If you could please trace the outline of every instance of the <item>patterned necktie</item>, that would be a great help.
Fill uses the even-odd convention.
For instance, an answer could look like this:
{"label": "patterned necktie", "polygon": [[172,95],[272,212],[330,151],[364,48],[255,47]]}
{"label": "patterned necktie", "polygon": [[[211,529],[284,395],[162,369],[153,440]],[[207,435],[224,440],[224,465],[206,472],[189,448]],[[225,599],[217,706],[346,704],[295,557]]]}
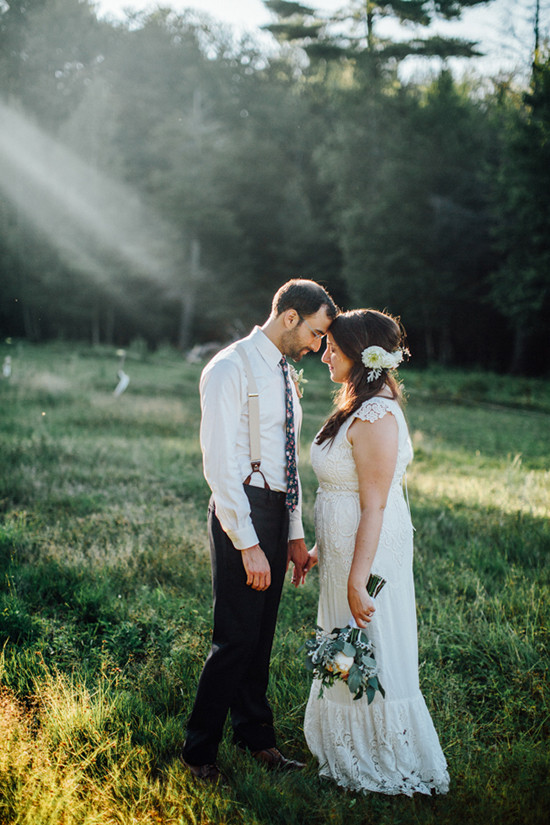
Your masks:
{"label": "patterned necktie", "polygon": [[291,513],[296,507],[298,502],[298,478],[296,456],[296,438],[294,424],[294,419],[292,393],[288,364],[284,355],[279,363],[283,372],[285,383],[285,407],[286,411],[285,432],[285,445],[287,485],[287,489],[285,503]]}

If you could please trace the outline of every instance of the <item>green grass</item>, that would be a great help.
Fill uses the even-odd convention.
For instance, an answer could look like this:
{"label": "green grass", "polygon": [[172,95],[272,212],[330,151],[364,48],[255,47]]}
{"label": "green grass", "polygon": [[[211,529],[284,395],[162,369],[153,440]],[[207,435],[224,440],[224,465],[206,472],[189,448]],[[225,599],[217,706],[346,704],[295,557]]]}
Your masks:
{"label": "green grass", "polygon": [[[415,527],[415,568],[422,687],[449,763],[452,790],[445,798],[409,798],[348,794],[319,779],[303,740],[302,720],[310,683],[297,651],[315,620],[318,581],[314,570],[303,589],[285,588],[273,655],[270,691],[281,747],[308,762],[304,774],[275,777],[233,750],[228,738],[222,745],[219,760],[231,779],[230,789],[216,791],[190,785],[178,757],[200,668],[209,644],[212,592],[204,513],[210,493],[203,479],[199,446],[198,366],[187,364],[170,351],[148,356],[141,349],[129,350],[125,367],[132,380],[124,396],[113,398],[119,357],[112,351],[59,346],[3,345],[0,355],[12,354],[13,376],[0,382],[0,823],[31,825],[104,825],[112,823],[224,823],[228,825],[466,823],[546,823],[548,804],[548,606],[550,383],[455,371],[404,369],[408,417],[416,451],[407,483]],[[309,460],[309,443],[330,407],[331,386],[321,363],[305,360],[306,384],[301,456],[306,531],[311,542],[315,481]]]}

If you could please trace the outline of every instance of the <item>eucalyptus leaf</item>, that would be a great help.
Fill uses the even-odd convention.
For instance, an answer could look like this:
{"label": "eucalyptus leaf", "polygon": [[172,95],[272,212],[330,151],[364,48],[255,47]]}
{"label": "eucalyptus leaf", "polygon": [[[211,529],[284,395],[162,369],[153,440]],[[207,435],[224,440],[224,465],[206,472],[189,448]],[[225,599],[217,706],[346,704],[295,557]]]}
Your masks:
{"label": "eucalyptus leaf", "polygon": [[342,651],[344,655],[351,657],[355,657],[356,653],[356,649],[351,643],[347,642],[345,642],[342,648]]}
{"label": "eucalyptus leaf", "polygon": [[355,663],[350,669],[347,681],[349,689],[352,693],[356,693],[361,686],[363,678],[360,670]]}

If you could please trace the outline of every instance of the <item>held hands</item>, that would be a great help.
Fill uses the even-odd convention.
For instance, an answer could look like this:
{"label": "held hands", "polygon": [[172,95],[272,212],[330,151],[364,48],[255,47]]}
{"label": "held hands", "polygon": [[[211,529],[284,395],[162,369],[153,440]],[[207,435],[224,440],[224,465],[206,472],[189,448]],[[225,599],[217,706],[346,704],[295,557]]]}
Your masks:
{"label": "held hands", "polygon": [[252,587],[253,590],[263,591],[268,589],[271,583],[271,569],[268,561],[264,553],[259,544],[258,544],[240,551],[244,567],[247,574],[247,579],[246,584]]}
{"label": "held hands", "polygon": [[297,567],[295,566],[292,577],[292,583],[297,587],[305,582],[306,575],[318,562],[318,556],[316,544],[307,554],[307,556],[304,566],[303,564],[301,575],[299,575]]}
{"label": "held hands", "polygon": [[375,609],[374,602],[368,593],[364,582],[355,582],[351,577],[348,581],[348,601],[353,618],[359,627],[364,629],[371,620]]}
{"label": "held hands", "polygon": [[309,555],[303,538],[297,539],[289,540],[288,545],[287,566],[292,561],[294,568],[292,578],[292,583],[297,587],[305,582],[306,568],[309,561]]}

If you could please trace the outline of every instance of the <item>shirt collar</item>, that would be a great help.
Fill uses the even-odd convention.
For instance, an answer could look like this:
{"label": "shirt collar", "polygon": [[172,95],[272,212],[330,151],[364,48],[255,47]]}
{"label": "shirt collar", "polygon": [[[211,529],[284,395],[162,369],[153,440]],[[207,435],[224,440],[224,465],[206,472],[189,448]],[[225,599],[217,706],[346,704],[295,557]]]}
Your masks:
{"label": "shirt collar", "polygon": [[259,326],[255,326],[249,337],[250,342],[256,347],[268,366],[274,370],[277,368],[282,357],[282,353],[278,348],[267,336]]}

